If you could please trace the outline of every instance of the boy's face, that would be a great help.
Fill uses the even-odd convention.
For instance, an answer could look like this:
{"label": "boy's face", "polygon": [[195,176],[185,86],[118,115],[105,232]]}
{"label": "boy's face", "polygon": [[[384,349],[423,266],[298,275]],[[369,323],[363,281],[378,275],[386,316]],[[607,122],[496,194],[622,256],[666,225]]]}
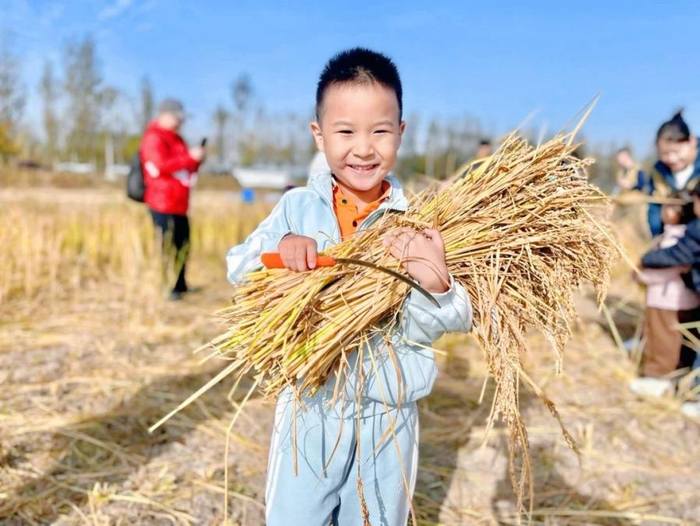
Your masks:
{"label": "boy's face", "polygon": [[344,187],[361,199],[367,198],[376,199],[372,194],[378,191],[383,180],[394,166],[406,122],[400,122],[398,101],[395,93],[391,88],[374,82],[366,84],[332,84],[325,92],[319,122],[312,122],[311,129],[317,146],[325,155],[332,172]]}
{"label": "boy's face", "polygon": [[693,211],[695,216],[700,218],[700,197],[693,195]]}

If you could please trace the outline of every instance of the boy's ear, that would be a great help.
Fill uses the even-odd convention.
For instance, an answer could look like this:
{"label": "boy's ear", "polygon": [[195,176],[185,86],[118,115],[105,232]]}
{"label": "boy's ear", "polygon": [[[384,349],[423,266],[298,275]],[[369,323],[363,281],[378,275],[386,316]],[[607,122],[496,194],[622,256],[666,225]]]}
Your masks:
{"label": "boy's ear", "polygon": [[316,145],[319,151],[324,152],[324,145],[323,138],[320,126],[317,121],[313,121],[310,125],[311,131]]}
{"label": "boy's ear", "polygon": [[399,131],[398,138],[398,143],[400,147],[402,140],[402,139],[406,126],[406,121],[400,121]]}

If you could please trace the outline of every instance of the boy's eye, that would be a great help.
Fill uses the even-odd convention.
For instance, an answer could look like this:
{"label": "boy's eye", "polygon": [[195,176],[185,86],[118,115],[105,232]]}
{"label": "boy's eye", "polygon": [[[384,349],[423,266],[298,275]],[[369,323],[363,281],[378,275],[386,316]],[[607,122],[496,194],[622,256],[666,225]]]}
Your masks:
{"label": "boy's eye", "polygon": [[352,134],[352,131],[350,130],[339,130],[338,134],[339,133],[347,135]]}
{"label": "boy's eye", "polygon": [[388,130],[380,129],[381,130],[376,130],[375,133],[384,134],[382,133],[386,133],[390,132]]}

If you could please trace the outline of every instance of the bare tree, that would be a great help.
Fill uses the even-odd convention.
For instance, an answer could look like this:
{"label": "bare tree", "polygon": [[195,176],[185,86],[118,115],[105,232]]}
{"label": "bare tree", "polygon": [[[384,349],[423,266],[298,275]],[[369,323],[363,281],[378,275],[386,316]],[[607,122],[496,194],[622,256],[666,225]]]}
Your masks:
{"label": "bare tree", "polygon": [[225,140],[226,126],[231,116],[231,114],[223,104],[219,104],[214,113],[214,119],[216,127],[216,146],[218,159],[220,163],[223,163],[225,159]]}
{"label": "bare tree", "polygon": [[145,75],[141,78],[140,89],[140,112],[138,118],[140,125],[140,130],[143,132],[154,117],[155,115],[155,108],[154,97],[152,88],[149,77]]}
{"label": "bare tree", "polygon": [[253,89],[250,77],[247,73],[243,73],[235,80],[232,86],[232,97],[236,110],[240,113],[245,113],[249,107],[250,102],[253,94]]}
{"label": "bare tree", "polygon": [[99,127],[103,80],[100,71],[100,65],[96,53],[95,43],[91,37],[87,36],[81,41],[69,41],[66,45],[64,51],[64,88],[67,99],[67,105],[65,118],[68,130],[66,144],[68,152],[75,155],[81,160],[90,160],[95,157],[98,149],[97,134]]}
{"label": "bare tree", "polygon": [[427,133],[425,149],[426,159],[426,175],[431,176],[435,176],[435,166],[436,158],[439,149],[441,129],[438,120],[434,119],[430,122]]}
{"label": "bare tree", "polygon": [[[241,148],[245,133],[245,118],[249,108],[253,95],[253,89],[250,77],[247,73],[243,73],[232,83],[231,93],[234,105],[235,113],[233,116],[234,124],[234,144],[238,143]],[[239,162],[241,157],[247,157],[240,153],[240,148],[236,148],[237,153],[239,153]]]}
{"label": "bare tree", "polygon": [[17,149],[15,138],[18,132],[19,124],[23,114],[26,100],[25,89],[21,82],[20,64],[13,48],[12,35],[7,31],[0,33],[0,155],[4,160],[10,155],[16,153]]}
{"label": "bare tree", "polygon": [[55,105],[59,95],[59,87],[53,73],[53,68],[50,61],[46,61],[44,67],[38,90],[43,103],[43,122],[46,139],[46,154],[50,162],[53,162],[58,151],[59,129]]}
{"label": "bare tree", "polygon": [[417,151],[417,134],[420,124],[420,118],[417,112],[412,112],[407,119],[407,124],[402,138],[401,147],[401,154],[408,157],[415,155]]}

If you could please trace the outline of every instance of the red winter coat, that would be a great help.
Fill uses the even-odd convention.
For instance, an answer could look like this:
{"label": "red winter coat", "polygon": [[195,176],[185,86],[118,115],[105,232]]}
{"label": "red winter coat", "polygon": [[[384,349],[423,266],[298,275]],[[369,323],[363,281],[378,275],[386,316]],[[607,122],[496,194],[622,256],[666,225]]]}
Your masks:
{"label": "red winter coat", "polygon": [[196,173],[199,167],[199,162],[190,157],[186,143],[176,132],[162,128],[156,121],[152,121],[148,126],[143,137],[140,149],[140,155],[146,187],[144,201],[153,211],[169,214],[186,215],[188,208],[190,184],[192,180],[192,174]]}

